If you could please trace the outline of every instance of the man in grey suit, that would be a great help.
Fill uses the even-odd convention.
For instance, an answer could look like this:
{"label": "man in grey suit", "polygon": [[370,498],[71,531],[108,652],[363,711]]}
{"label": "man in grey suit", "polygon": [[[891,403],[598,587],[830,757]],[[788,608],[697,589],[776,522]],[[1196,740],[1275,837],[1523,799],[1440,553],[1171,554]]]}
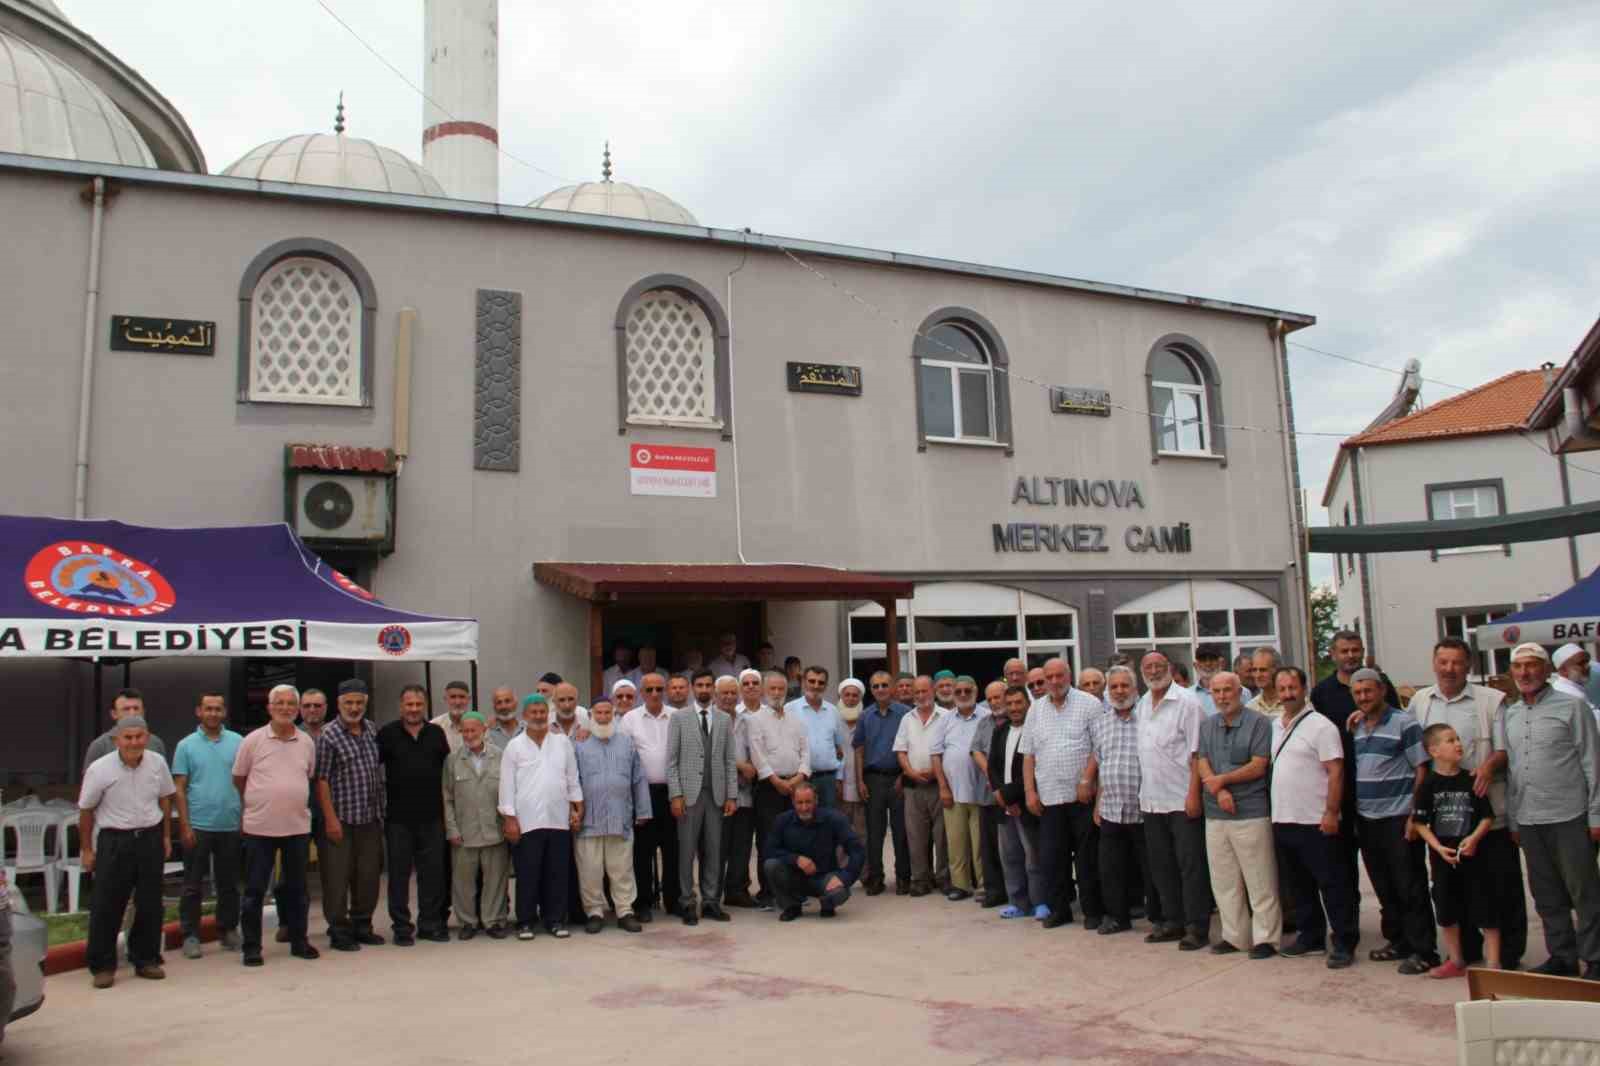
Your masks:
{"label": "man in grey suit", "polygon": [[[681,920],[689,926],[698,924],[700,914],[715,921],[731,920],[721,905],[721,845],[723,818],[735,814],[738,782],[732,730],[733,716],[738,700],[738,681],[726,675],[715,682],[715,709],[691,706],[672,714],[669,723],[667,753],[667,786],[671,812],[678,827]],[[700,907],[695,906],[694,859],[698,856],[700,865]]]}

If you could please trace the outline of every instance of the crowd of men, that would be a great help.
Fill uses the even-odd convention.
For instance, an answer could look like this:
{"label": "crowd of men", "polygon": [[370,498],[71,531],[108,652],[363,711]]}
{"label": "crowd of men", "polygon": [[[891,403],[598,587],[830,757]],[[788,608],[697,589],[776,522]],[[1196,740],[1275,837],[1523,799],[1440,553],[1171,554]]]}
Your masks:
{"label": "crowd of men", "polygon": [[[414,684],[400,691],[397,720],[375,726],[362,680],[339,684],[332,719],[325,693],[279,685],[268,696],[269,723],[243,737],[227,729],[223,695],[202,694],[195,729],[167,760],[131,689],[117,695],[112,730],[91,745],[79,803],[83,866],[94,873],[87,961],[97,988],[112,986],[124,908],[134,900],[127,955],[138,977],[161,978],[161,871],[175,824],[184,844],[183,954],[199,957],[202,887],[212,877],[221,942],[248,966],[263,965],[263,904],[270,887],[289,954],[312,960],[305,869],[315,841],[328,943],[337,951],[448,940],[452,910],[459,939],[601,934],[609,922],[635,935],[658,915],[727,923],[730,909],[764,908],[789,923],[815,898],[820,918],[833,918],[856,886],[873,895],[895,894],[971,901],[1048,930],[1076,926],[1109,937],[1149,922],[1145,942],[1259,959],[1324,955],[1330,969],[1351,966],[1360,942],[1358,856],[1378,901],[1383,942],[1367,958],[1438,978],[1459,976],[1469,961],[1516,968],[1527,947],[1524,874],[1543,924],[1549,957],[1536,971],[1600,980],[1600,725],[1576,674],[1533,643],[1512,651],[1513,698],[1469,681],[1470,648],[1442,639],[1432,653],[1436,683],[1401,701],[1351,632],[1333,638],[1336,670],[1317,685],[1266,647],[1228,663],[1218,649],[1198,648],[1193,673],[1158,650],[1078,675],[1059,657],[1031,670],[1015,659],[982,692],[972,676],[879,673],[833,685],[825,668],[753,669],[726,636],[713,663],[667,673],[649,648],[618,653],[603,693],[584,708],[575,685],[549,673],[525,696],[497,687],[487,715],[472,709],[468,685],[449,683],[445,712],[429,720],[427,692]],[[381,870],[387,869],[389,938],[374,930]],[[1554,658],[1589,668],[1566,647]]]}

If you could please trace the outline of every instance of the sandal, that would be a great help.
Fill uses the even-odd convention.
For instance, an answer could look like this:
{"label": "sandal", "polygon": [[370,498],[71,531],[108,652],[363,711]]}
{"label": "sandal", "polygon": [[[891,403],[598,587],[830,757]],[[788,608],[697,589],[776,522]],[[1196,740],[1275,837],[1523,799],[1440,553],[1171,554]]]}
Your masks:
{"label": "sandal", "polygon": [[1384,962],[1395,961],[1406,957],[1392,941],[1381,948],[1372,950],[1369,954],[1369,960],[1376,962]]}
{"label": "sandal", "polygon": [[1009,905],[999,911],[999,917],[1003,919],[1014,919],[1026,916],[1028,912],[1014,905]]}

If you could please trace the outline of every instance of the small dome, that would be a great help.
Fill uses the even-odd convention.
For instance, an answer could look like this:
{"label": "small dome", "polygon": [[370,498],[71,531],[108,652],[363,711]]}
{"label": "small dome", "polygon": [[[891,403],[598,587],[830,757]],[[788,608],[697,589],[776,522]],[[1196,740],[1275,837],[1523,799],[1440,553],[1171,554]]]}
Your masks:
{"label": "small dome", "polygon": [[52,53],[8,33],[0,32],[0,151],[77,160],[149,167],[157,166],[150,149],[123,112],[101,90]]}
{"label": "small dome", "polygon": [[300,183],[443,198],[447,195],[438,181],[426,169],[399,152],[364,139],[338,134],[303,134],[272,141],[257,147],[223,171],[224,175],[263,180]]}
{"label": "small dome", "polygon": [[601,181],[580,183],[559,188],[529,203],[528,207],[605,215],[692,226],[700,225],[692,213],[669,197],[649,188],[612,180],[611,156],[608,142],[604,154]]}

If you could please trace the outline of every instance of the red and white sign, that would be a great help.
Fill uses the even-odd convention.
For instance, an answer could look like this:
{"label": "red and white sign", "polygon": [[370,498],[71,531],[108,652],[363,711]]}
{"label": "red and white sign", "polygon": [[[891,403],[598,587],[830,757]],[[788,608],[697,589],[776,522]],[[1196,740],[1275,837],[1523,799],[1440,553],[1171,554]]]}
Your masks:
{"label": "red and white sign", "polygon": [[716,498],[716,452],[714,448],[691,447],[638,443],[629,447],[630,491],[635,495],[678,496],[705,498]]}

